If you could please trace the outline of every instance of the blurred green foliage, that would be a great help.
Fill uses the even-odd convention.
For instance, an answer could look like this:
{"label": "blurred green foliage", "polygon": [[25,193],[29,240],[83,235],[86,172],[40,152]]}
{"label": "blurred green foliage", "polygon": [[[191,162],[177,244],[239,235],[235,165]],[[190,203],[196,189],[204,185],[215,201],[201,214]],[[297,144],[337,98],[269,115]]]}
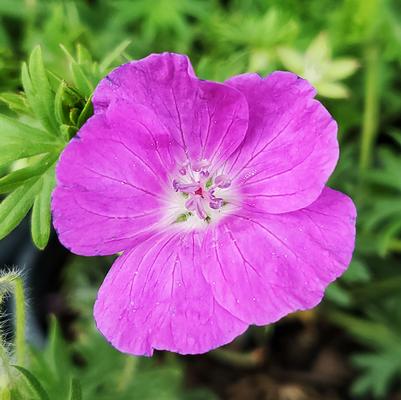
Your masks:
{"label": "blurred green foliage", "polygon": [[[74,0],[0,0],[0,13],[0,195],[6,195],[0,206],[0,238],[5,237],[31,211],[32,238],[38,248],[45,249],[50,233],[50,196],[54,183],[54,166],[62,149],[91,114],[91,95],[96,84],[113,67],[129,59],[140,58],[153,52],[172,51],[188,53],[201,78],[223,80],[235,74],[251,71],[266,74],[276,69],[289,69],[309,79],[317,87],[320,99],[338,120],[341,158],[330,185],[351,195],[356,201],[359,215],[357,247],[352,265],[344,277],[329,288],[326,301],[321,308],[322,315],[345,329],[365,350],[350,356],[359,373],[350,390],[357,397],[371,395],[379,399],[387,399],[392,385],[400,385],[401,366],[401,156],[401,3],[396,0],[153,0]],[[129,358],[116,352],[101,339],[91,324],[91,307],[101,275],[92,280],[93,269],[75,268],[73,263],[64,284],[68,297],[80,301],[71,305],[80,316],[77,328],[78,339],[71,344],[62,341],[54,321],[50,342],[44,351],[32,353],[28,363],[11,375],[21,378],[23,398],[38,398],[77,399],[82,395],[84,399],[131,399],[134,392],[139,399],[155,398],[153,389],[165,394],[166,399],[190,398],[181,389],[181,369],[174,358],[158,366],[155,361]],[[115,366],[106,386],[100,384],[109,364]],[[195,398],[212,398],[210,394],[194,393]],[[80,363],[71,361],[77,355]]]}

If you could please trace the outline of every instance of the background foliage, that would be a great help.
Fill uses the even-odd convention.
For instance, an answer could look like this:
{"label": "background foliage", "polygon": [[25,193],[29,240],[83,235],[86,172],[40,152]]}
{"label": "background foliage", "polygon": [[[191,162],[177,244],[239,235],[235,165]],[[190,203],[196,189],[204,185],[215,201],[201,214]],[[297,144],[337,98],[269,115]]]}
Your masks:
{"label": "background foliage", "polygon": [[[320,99],[334,115],[340,126],[341,159],[330,185],[347,193],[356,201],[359,215],[357,247],[352,265],[344,277],[329,288],[325,302],[314,313],[348,333],[355,346],[348,356],[355,375],[346,389],[349,397],[388,399],[400,389],[401,367],[401,75],[401,3],[396,0],[153,0],[77,1],[1,0],[0,5],[0,214],[0,238],[4,238],[29,214],[32,240],[39,249],[45,249],[51,233],[49,203],[54,181],[54,166],[62,149],[91,114],[91,95],[96,84],[113,67],[129,59],[141,58],[152,52],[171,51],[188,53],[200,77],[222,81],[234,74],[252,71],[266,74],[276,69],[290,70],[310,80],[318,90]],[[30,345],[18,360],[18,349],[5,344],[0,353],[0,398],[5,399],[154,399],[213,399],[215,395],[205,389],[183,389],[183,362],[168,354],[160,359],[144,360],[125,356],[116,352],[102,339],[93,326],[91,310],[96,290],[105,272],[104,261],[72,257],[63,270],[62,291],[69,307],[77,315],[73,323],[74,339],[65,342],[56,321],[52,320],[48,344],[40,352]],[[0,278],[0,299],[7,292],[14,292],[20,276],[9,272]],[[24,337],[19,336],[19,346],[23,346]],[[16,361],[19,369],[10,366]]]}

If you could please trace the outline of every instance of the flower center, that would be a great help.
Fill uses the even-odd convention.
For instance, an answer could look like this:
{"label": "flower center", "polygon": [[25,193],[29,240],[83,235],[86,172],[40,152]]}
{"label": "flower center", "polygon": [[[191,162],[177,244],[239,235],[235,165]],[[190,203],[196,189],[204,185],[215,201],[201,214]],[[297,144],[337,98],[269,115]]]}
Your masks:
{"label": "flower center", "polygon": [[173,179],[173,187],[176,192],[181,192],[186,199],[185,207],[188,212],[187,214],[183,214],[178,217],[177,221],[185,221],[187,217],[194,214],[202,220],[210,221],[211,217],[211,210],[218,210],[228,203],[216,193],[220,189],[227,189],[231,184],[230,179],[224,175],[219,175],[211,178],[209,170],[210,165],[207,160],[203,160],[191,164],[187,163],[179,168],[180,179]]}

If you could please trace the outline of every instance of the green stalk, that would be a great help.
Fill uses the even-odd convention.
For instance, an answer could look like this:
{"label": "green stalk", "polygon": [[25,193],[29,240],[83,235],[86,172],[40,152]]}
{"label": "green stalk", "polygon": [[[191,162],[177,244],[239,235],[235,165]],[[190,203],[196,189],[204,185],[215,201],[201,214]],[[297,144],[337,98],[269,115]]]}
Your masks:
{"label": "green stalk", "polygon": [[[24,365],[25,357],[25,324],[26,320],[25,309],[25,302],[24,285],[23,280],[17,272],[13,271],[0,276],[0,304],[8,292],[14,294],[15,312],[15,338],[16,360],[18,365]],[[0,336],[0,358],[6,357],[6,353],[1,344],[1,334]]]}
{"label": "green stalk", "polygon": [[401,240],[399,239],[393,239],[390,243],[388,249],[393,252],[401,252]]}
{"label": "green stalk", "polygon": [[4,370],[9,380],[11,379],[11,370],[9,362],[8,355],[6,349],[1,340],[1,337],[0,340],[0,360]]}
{"label": "green stalk", "polygon": [[380,63],[379,48],[377,44],[368,44],[365,49],[364,59],[366,67],[365,80],[365,96],[363,120],[361,137],[360,160],[360,170],[362,174],[364,172],[369,168],[372,157],[372,150],[378,129],[379,117],[378,119],[380,105],[379,82]]}
{"label": "green stalk", "polygon": [[16,359],[18,365],[24,365],[25,357],[25,300],[24,287],[22,278],[19,276],[15,278],[14,288],[15,310],[15,337]]}
{"label": "green stalk", "polygon": [[123,392],[127,387],[132,380],[132,378],[138,364],[138,358],[130,356],[127,356],[125,362],[123,370],[119,380],[118,379],[117,386],[117,391],[119,392]]}

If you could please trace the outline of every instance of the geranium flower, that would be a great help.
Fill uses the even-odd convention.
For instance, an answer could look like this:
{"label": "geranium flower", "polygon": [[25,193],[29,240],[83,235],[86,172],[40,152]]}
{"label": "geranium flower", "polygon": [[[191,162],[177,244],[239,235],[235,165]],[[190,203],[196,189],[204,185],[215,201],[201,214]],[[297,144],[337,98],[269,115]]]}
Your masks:
{"label": "geranium flower", "polygon": [[53,194],[52,205],[54,221],[61,242],[74,253],[89,256],[122,253],[115,262],[100,288],[94,309],[98,329],[120,351],[137,355],[151,355],[154,349],[169,350],[184,354],[205,352],[231,341],[253,324],[264,325],[274,322],[289,313],[314,307],[321,301],[326,286],[343,273],[350,261],[354,246],[355,226],[355,207],[348,197],[324,186],[338,159],[337,124],[324,107],[314,98],[315,91],[308,82],[289,72],[275,72],[265,78],[253,74],[237,75],[223,84],[197,79],[188,58],[182,55],[164,53],[122,65],[101,81],[94,94],[93,101],[95,112],[63,152],[57,168],[57,186]]}

